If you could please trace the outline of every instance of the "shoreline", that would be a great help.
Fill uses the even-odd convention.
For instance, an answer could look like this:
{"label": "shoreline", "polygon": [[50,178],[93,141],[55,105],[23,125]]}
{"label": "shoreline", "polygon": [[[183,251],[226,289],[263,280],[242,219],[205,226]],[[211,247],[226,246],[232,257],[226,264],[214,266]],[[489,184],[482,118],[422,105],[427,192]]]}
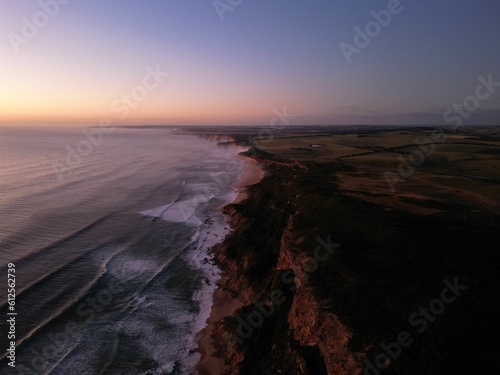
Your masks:
{"label": "shoreline", "polygon": [[[408,319],[424,304],[435,300],[437,287],[445,280],[463,280],[461,285],[480,283],[483,290],[494,291],[485,270],[500,258],[491,243],[498,243],[498,217],[456,201],[431,203],[432,187],[421,191],[429,196],[428,200],[413,198],[401,203],[419,205],[419,210],[399,204],[400,196],[389,197],[378,190],[368,193],[381,184],[373,180],[372,169],[360,170],[347,164],[334,161],[303,161],[252,148],[239,157],[250,156],[244,165],[245,171],[261,163],[266,176],[257,184],[242,188],[249,183],[242,175],[238,182],[240,196],[223,207],[232,229],[223,242],[211,249],[222,276],[218,283],[208,326],[199,339],[204,358],[195,367],[201,375],[242,374],[324,374],[349,375],[379,370],[376,364],[384,350],[380,343],[393,342],[400,332],[408,331]],[[386,366],[396,373],[408,373],[421,364],[420,357],[430,350],[438,356],[428,363],[443,363],[459,372],[463,365],[477,370],[477,361],[467,362],[467,341],[478,341],[477,332],[497,323],[492,319],[465,320],[470,330],[453,330],[464,325],[464,317],[477,302],[477,317],[484,313],[480,306],[494,306],[485,297],[469,294],[464,304],[453,304],[454,314],[447,314],[442,330],[431,330],[414,335],[414,344]],[[485,252],[481,261],[469,249],[479,247]],[[452,350],[456,342],[463,342],[463,351]],[[436,208],[437,213],[427,214],[421,208]],[[486,369],[495,367],[490,363],[481,367]],[[472,231],[482,236],[467,236]],[[478,238],[484,238],[482,245],[478,245]],[[479,350],[475,356],[483,358]]]}
{"label": "shoreline", "polygon": [[[211,312],[207,321],[207,325],[199,332],[198,347],[193,351],[200,353],[201,357],[195,368],[200,375],[222,375],[225,370],[224,361],[220,358],[215,357],[212,334],[214,329],[214,324],[223,318],[232,314],[238,309],[243,306],[242,302],[232,297],[222,286],[225,280],[224,271],[222,271],[221,278],[213,295],[213,300]],[[239,154],[238,156],[242,161],[242,172],[234,186],[237,191],[237,197],[227,205],[241,202],[248,198],[248,194],[246,190],[248,186],[256,184],[261,181],[265,175],[265,171],[257,161]],[[229,218],[227,223],[231,224]],[[214,251],[213,247],[210,251]]]}
{"label": "shoreline", "polygon": [[238,194],[234,201],[230,202],[230,204],[240,203],[248,197],[248,194],[246,190],[248,186],[256,184],[262,180],[265,175],[265,171],[262,166],[262,164],[253,159],[242,155],[237,156],[242,160],[243,164],[243,171],[234,187],[238,190]]}
{"label": "shoreline", "polygon": [[[317,238],[317,230],[314,226],[309,234],[302,231],[299,237],[295,231],[295,217],[303,202],[302,193],[309,189],[303,185],[313,178],[323,181],[325,173],[324,167],[308,168],[286,160],[274,159],[272,155],[255,149],[245,153],[253,163],[264,167],[265,177],[259,183],[247,187],[247,198],[240,202],[226,205],[224,210],[229,216],[232,230],[221,244],[213,249],[217,265],[222,269],[222,278],[218,284],[219,288],[228,292],[223,297],[236,296],[242,304],[231,316],[217,314],[218,309],[214,308],[209,329],[213,339],[213,348],[210,355],[206,352],[196,368],[201,375],[212,375],[249,373],[358,374],[363,354],[349,349],[347,345],[351,338],[351,334],[334,313],[325,310],[314,295],[315,285],[311,284],[308,275],[300,265],[311,255],[302,250],[306,234],[308,241]],[[327,179],[326,186],[320,183],[321,192],[331,194],[332,183]],[[279,301],[273,302],[269,298],[276,291],[281,296]],[[251,323],[248,319],[257,314],[262,317],[260,321]],[[223,306],[230,306],[232,301],[217,300]],[[260,305],[268,308],[266,315],[259,309]],[[316,218],[318,208],[309,213]],[[247,333],[242,333],[241,328],[245,328]]]}

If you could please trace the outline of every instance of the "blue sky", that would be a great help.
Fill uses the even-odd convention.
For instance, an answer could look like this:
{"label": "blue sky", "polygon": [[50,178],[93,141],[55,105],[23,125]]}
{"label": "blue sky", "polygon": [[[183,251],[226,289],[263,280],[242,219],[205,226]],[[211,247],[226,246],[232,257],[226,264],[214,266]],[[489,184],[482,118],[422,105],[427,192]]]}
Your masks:
{"label": "blue sky", "polygon": [[[0,85],[0,122],[93,122],[110,115],[110,104],[141,82],[148,66],[161,66],[170,76],[122,121],[129,123],[188,124],[267,124],[273,116],[273,109],[287,107],[289,112],[297,115],[296,123],[308,124],[442,124],[443,112],[473,93],[478,84],[478,77],[491,75],[500,82],[499,16],[500,2],[493,0],[400,1],[400,13],[391,15],[391,21],[348,63],[339,45],[344,42],[354,46],[355,26],[363,29],[373,18],[370,12],[388,9],[389,1],[349,0],[322,1],[288,0],[243,0],[220,17],[211,0],[72,0],[59,7],[58,11],[27,43],[19,44],[17,53],[12,42],[12,34],[22,36],[23,18],[30,20],[41,8],[39,1],[3,0],[0,6]],[[499,88],[465,122],[481,124],[498,124],[500,111]]]}

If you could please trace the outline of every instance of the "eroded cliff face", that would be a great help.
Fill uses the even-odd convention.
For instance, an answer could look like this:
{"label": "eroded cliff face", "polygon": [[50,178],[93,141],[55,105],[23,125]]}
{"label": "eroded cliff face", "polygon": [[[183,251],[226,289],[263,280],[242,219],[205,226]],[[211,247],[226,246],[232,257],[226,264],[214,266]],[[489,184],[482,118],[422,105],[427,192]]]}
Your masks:
{"label": "eroded cliff face", "polygon": [[358,374],[361,370],[363,355],[349,350],[348,343],[351,335],[335,315],[325,309],[315,295],[314,289],[309,282],[308,263],[310,256],[304,250],[304,244],[294,220],[297,210],[295,202],[297,195],[293,180],[295,175],[301,172],[303,166],[278,163],[266,161],[268,174],[260,183],[249,188],[249,198],[240,203],[226,206],[225,212],[230,218],[234,230],[216,251],[216,259],[226,273],[221,286],[242,302],[244,306],[233,315],[215,324],[213,337],[217,356],[226,360],[227,374],[293,374],[314,375],[325,374],[346,375]]}
{"label": "eroded cliff face", "polygon": [[[438,213],[423,215],[354,197],[338,181],[338,174],[349,168],[340,163],[289,162],[264,152],[259,162],[266,164],[267,176],[258,184],[249,188],[248,198],[240,203],[227,206],[225,211],[231,218],[234,230],[216,252],[218,261],[227,273],[222,286],[242,301],[242,307],[216,324],[213,335],[218,356],[226,361],[228,374],[312,374],[359,374],[364,372],[373,374],[384,367],[383,373],[394,375],[498,373],[498,360],[484,352],[484,347],[500,347],[498,335],[499,300],[490,297],[499,294],[495,268],[500,262],[498,249],[500,220],[497,216],[450,204],[440,204]],[[444,313],[429,320],[423,331],[409,320],[411,316],[423,318],[420,312],[436,299],[443,287],[443,280],[456,280],[469,288]],[[389,354],[387,345],[393,345],[401,333],[411,334],[411,344]],[[379,196],[366,190],[369,199]],[[316,251],[319,242],[324,248]],[[341,246],[335,249],[336,239]]]}
{"label": "eroded cliff face", "polygon": [[315,292],[308,279],[309,273],[314,271],[315,262],[321,261],[321,257],[314,258],[306,255],[301,249],[303,242],[301,238],[297,238],[294,234],[293,216],[291,215],[289,223],[283,234],[280,256],[277,268],[285,270],[290,269],[294,272],[296,290],[288,317],[288,321],[295,340],[304,346],[318,347],[328,374],[358,374],[364,354],[351,352],[348,348],[348,344],[352,335],[333,313],[326,311],[326,306],[322,305],[315,296]]}

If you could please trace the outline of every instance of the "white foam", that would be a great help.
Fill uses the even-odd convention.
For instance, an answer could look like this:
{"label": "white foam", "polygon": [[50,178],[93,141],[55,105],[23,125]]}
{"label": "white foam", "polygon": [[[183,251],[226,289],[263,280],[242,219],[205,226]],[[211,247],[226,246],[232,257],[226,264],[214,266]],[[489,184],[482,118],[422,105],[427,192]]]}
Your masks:
{"label": "white foam", "polygon": [[[191,334],[176,338],[177,345],[172,347],[160,337],[157,338],[153,325],[149,326],[145,317],[136,322],[137,316],[129,316],[125,330],[133,332],[140,326],[140,332],[144,334],[142,342],[143,350],[149,352],[152,358],[163,364],[163,371],[171,372],[176,365],[169,362],[165,363],[165,352],[169,352],[171,358],[179,358],[177,363],[180,374],[193,375],[198,374],[194,369],[200,359],[200,354],[192,351],[198,347],[198,341],[200,333],[206,326],[212,310],[214,294],[221,276],[221,271],[214,262],[214,257],[210,250],[213,246],[222,241],[230,231],[228,222],[220,211],[212,210],[208,213],[197,213],[201,217],[196,216],[197,208],[214,198],[213,193],[217,194],[217,198],[224,205],[234,201],[238,194],[237,190],[229,186],[222,192],[219,185],[212,183],[201,184],[194,183],[185,185],[183,191],[196,194],[190,199],[173,201],[165,205],[148,210],[139,213],[145,216],[154,217],[174,223],[187,223],[196,226],[198,230],[192,237],[192,247],[183,255],[190,267],[194,270],[202,272],[203,281],[200,289],[193,293],[193,300],[199,305],[199,311],[195,314],[187,313],[175,299],[172,300],[164,295],[158,301],[152,294],[148,295],[154,302],[148,309],[142,310],[145,306],[151,304],[151,300],[137,300],[142,312],[153,310],[155,304],[163,305],[163,311],[170,323],[178,326],[189,325]],[[226,172],[210,173],[212,178],[220,176]],[[241,168],[237,176],[231,176],[232,180],[241,178]]]}
{"label": "white foam", "polygon": [[174,223],[185,223],[195,225],[200,225],[201,221],[196,216],[196,208],[200,205],[209,201],[213,198],[213,195],[199,194],[190,199],[177,202],[173,202],[163,206],[140,212],[143,216],[155,217],[160,218],[166,221]]}
{"label": "white foam", "polygon": [[133,258],[132,259],[128,259],[121,264],[122,269],[122,273],[128,275],[142,275],[156,271],[158,268],[158,263],[152,260],[149,260]]}

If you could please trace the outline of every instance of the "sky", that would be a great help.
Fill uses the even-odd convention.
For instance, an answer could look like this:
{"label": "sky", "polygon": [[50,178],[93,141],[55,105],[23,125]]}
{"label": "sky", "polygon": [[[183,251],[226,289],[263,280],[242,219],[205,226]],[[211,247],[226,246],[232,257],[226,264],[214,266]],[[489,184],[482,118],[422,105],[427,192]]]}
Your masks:
{"label": "sky", "polygon": [[500,83],[500,2],[496,0],[314,0],[39,0],[1,0],[0,5],[0,124],[97,124],[111,119],[112,123],[154,125],[268,125],[277,111],[293,114],[293,123],[299,125],[387,124],[416,125],[424,124],[441,125],[445,123],[443,115],[468,98],[464,115],[464,124],[500,124],[500,87],[482,88],[482,100],[473,101],[481,77]]}

